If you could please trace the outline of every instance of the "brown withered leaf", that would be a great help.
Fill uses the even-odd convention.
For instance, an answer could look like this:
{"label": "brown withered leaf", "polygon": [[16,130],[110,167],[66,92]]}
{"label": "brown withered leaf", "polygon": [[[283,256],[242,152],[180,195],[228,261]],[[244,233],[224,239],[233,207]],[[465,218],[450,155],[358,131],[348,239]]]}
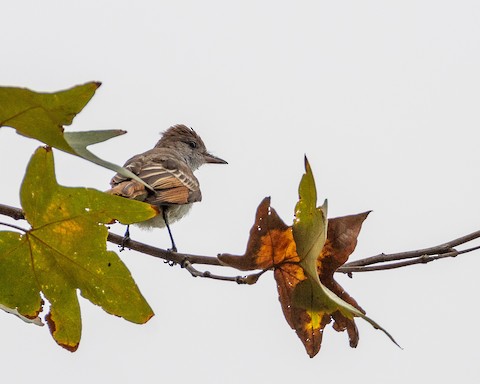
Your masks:
{"label": "brown withered leaf", "polygon": [[[334,319],[333,328],[338,331],[347,330],[352,348],[358,345],[358,331],[352,316],[351,318],[346,316],[332,304],[328,303],[309,309],[294,304],[294,295],[303,294],[306,290],[316,290],[315,285],[310,283],[303,269],[299,264],[300,259],[296,251],[296,245],[293,238],[292,227],[286,225],[270,205],[270,197],[262,201],[257,210],[254,224],[251,229],[246,251],[243,256],[236,256],[228,254],[223,254],[218,257],[222,263],[241,270],[273,269],[283,313],[289,325],[294,329],[306,348],[308,354],[312,357],[316,355],[320,349],[324,327]],[[317,269],[320,280],[325,286],[339,297],[359,310],[365,313],[355,300],[336,282],[333,276],[336,270],[346,262],[356,246],[359,232],[362,224],[369,212],[359,214],[329,219],[326,243],[317,260]],[[299,283],[307,286],[295,293]]]}
{"label": "brown withered leaf", "polygon": [[[339,332],[347,330],[351,347],[356,347],[359,339],[358,332],[353,316],[347,316],[339,310],[332,307],[331,303],[323,303],[319,306],[312,305],[311,301],[302,306],[294,305],[294,295],[305,294],[305,288],[298,289],[299,284],[305,285],[307,290],[315,294],[316,287],[307,278],[299,264],[284,264],[275,268],[274,274],[284,315],[291,328],[295,330],[298,336],[302,341],[309,356],[314,357],[320,349],[322,340],[323,328],[333,320],[333,328]],[[336,270],[347,261],[350,254],[354,251],[362,224],[369,212],[359,214],[329,219],[326,244],[317,260],[317,269],[321,283],[342,299],[363,313],[366,313],[351,296],[332,278]]]}
{"label": "brown withered leaf", "polygon": [[290,326],[294,329],[304,345],[310,357],[315,356],[320,350],[324,328],[333,320],[333,328],[338,331],[347,330],[351,347],[357,347],[359,335],[353,318],[361,317],[375,328],[383,331],[394,343],[398,345],[390,334],[372,319],[366,316],[365,312],[351,296],[335,281],[333,276],[336,270],[347,261],[356,246],[359,232],[368,212],[327,220],[327,201],[317,207],[317,195],[314,177],[307,158],[305,158],[305,171],[299,185],[299,199],[295,207],[295,219],[291,227],[285,224],[270,205],[270,198],[265,198],[258,207],[254,224],[251,230],[246,252],[243,256],[235,256],[227,254],[219,255],[218,259],[224,264],[243,270],[259,269],[264,270],[273,269],[282,308],[285,317]]}
{"label": "brown withered leaf", "polygon": [[[370,211],[363,213],[329,219],[327,235],[327,240],[319,258],[317,260],[317,270],[322,283],[339,297],[365,314],[365,312],[358,304],[354,298],[350,296],[334,278],[334,274],[338,268],[347,262],[349,257],[355,249],[357,244],[357,239],[363,223]],[[359,337],[357,328],[353,319],[346,317],[339,311],[335,311],[331,315],[335,322],[333,326],[335,330],[340,331],[346,330],[349,336],[350,346],[354,348],[357,346]]]}

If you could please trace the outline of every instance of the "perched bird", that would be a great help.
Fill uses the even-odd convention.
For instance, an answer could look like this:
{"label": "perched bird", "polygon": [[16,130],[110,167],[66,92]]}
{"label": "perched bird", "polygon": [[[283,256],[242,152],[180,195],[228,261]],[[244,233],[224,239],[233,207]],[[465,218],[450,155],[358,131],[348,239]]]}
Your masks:
{"label": "perched bird", "polygon": [[[199,183],[193,172],[205,163],[222,164],[227,164],[226,161],[209,153],[202,139],[193,129],[183,125],[174,125],[164,132],[162,136],[153,149],[132,157],[124,164],[124,168],[129,170],[143,180],[153,188],[155,192],[151,191],[141,183],[117,173],[110,181],[111,188],[107,193],[121,196],[126,198],[139,200],[159,207],[161,213],[154,218],[135,224],[141,227],[148,228],[157,227],[162,228],[167,227],[172,245],[171,250],[176,253],[177,249],[169,225],[185,216],[189,211],[193,203],[202,199]],[[124,236],[124,243],[129,237],[129,226]]]}

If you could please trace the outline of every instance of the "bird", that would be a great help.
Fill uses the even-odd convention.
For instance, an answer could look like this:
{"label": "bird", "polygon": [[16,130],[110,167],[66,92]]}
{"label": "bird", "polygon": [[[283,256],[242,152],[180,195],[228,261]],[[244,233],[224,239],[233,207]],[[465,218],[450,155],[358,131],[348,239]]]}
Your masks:
{"label": "bird", "polygon": [[[209,153],[202,139],[193,129],[182,124],[176,124],[167,129],[153,148],[147,151],[132,157],[124,163],[124,167],[136,175],[151,187],[153,191],[138,181],[117,173],[110,181],[111,189],[107,193],[145,202],[158,207],[160,214],[144,222],[135,223],[138,227],[150,229],[156,227],[161,228],[167,227],[172,246],[169,251],[178,252],[170,227],[171,224],[183,218],[190,210],[193,203],[202,201],[202,196],[199,182],[193,172],[204,164],[228,164],[226,161]],[[122,248],[131,235],[127,225]]]}

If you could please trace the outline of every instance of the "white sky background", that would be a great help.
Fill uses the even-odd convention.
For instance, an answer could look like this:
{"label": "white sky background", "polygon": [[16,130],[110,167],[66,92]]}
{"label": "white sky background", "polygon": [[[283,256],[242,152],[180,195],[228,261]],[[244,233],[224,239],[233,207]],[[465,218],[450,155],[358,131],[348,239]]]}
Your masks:
{"label": "white sky background", "polygon": [[[316,180],[320,199],[329,198],[330,217],[374,210],[363,226],[354,258],[432,246],[479,229],[478,132],[480,124],[480,3],[476,1],[167,1],[14,1],[2,3],[0,83],[51,92],[93,80],[104,82],[91,102],[75,120],[71,130],[126,129],[128,134],[91,148],[98,156],[118,163],[153,146],[161,132],[176,122],[193,126],[213,153],[229,161],[229,166],[204,166],[198,173],[204,197],[187,218],[172,227],[180,251],[207,255],[243,253],[257,206],[265,195],[272,195],[272,204],[287,223],[292,220],[304,154],[308,155]],[[381,333],[359,319],[360,343],[357,349],[349,348],[347,335],[326,327],[321,353],[309,360],[300,341],[283,318],[272,274],[266,275],[253,287],[189,277],[187,271],[169,267],[161,261],[130,251],[120,254],[157,315],[143,327],[109,315],[82,298],[83,334],[79,350],[74,355],[57,346],[46,329],[27,325],[11,315],[0,313],[0,356],[2,376],[20,384],[47,377],[50,383],[117,382],[199,382],[204,383],[282,382],[313,380],[344,382],[478,382],[479,362],[478,307],[480,252],[416,267],[337,278],[347,291],[405,347],[402,352]],[[27,162],[38,144],[6,128],[0,129],[1,202],[18,206],[18,190]],[[113,172],[56,152],[56,169],[60,184],[106,189]],[[143,232],[133,228],[133,238],[166,248],[169,244],[166,231]]]}

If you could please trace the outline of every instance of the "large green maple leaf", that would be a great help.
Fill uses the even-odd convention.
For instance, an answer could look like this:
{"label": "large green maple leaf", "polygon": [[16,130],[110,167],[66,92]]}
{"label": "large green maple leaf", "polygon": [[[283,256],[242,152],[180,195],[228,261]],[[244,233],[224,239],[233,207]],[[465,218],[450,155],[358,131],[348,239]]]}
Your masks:
{"label": "large green maple leaf", "polygon": [[0,303],[10,308],[16,308],[21,315],[33,319],[43,310],[41,292],[51,305],[46,318],[53,337],[58,344],[72,351],[78,348],[81,335],[81,316],[77,292],[93,303],[102,307],[105,311],[135,323],[146,323],[153,315],[152,310],[140,292],[127,268],[115,252],[105,249],[108,230],[105,224],[116,220],[128,224],[149,219],[158,213],[154,207],[147,204],[114,196],[89,188],[72,188],[60,186],[55,179],[53,154],[50,147],[37,149],[30,162],[21,189],[21,204],[31,229],[23,233],[8,231],[0,231]]}

